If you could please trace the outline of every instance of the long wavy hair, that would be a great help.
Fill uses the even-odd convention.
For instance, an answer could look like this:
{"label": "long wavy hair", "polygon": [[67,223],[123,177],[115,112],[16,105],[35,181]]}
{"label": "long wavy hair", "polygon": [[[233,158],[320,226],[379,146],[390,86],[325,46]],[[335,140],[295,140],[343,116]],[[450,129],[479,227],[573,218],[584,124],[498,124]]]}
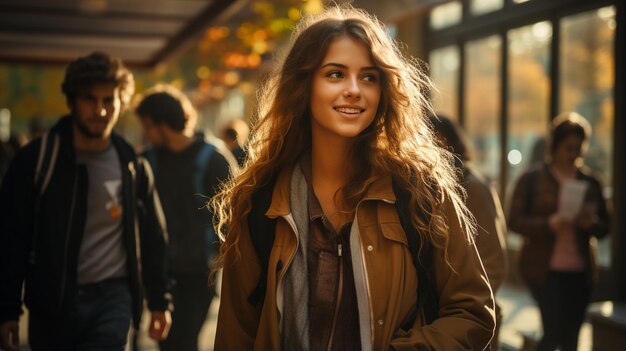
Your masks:
{"label": "long wavy hair", "polygon": [[[396,183],[410,193],[409,207],[414,225],[422,235],[421,242],[445,248],[447,261],[448,221],[441,205],[445,201],[450,201],[469,238],[474,232],[473,219],[465,207],[450,153],[438,147],[433,139],[431,128],[426,116],[432,110],[428,96],[432,84],[416,60],[405,57],[387,33],[383,24],[366,12],[344,5],[330,8],[321,13],[303,18],[294,30],[289,48],[280,60],[276,70],[258,94],[257,124],[248,147],[250,156],[241,174],[226,184],[212,202],[217,218],[217,231],[223,241],[221,258],[232,249],[240,257],[238,245],[240,236],[247,233],[247,216],[254,205],[251,200],[253,194],[284,169],[291,169],[311,147],[311,126],[310,105],[312,77],[321,64],[330,44],[340,36],[347,36],[364,45],[370,53],[370,59],[381,73],[381,96],[375,119],[357,138],[350,153],[352,170],[344,187],[337,192],[336,196],[346,208],[354,210],[368,188],[377,178],[390,174]],[[430,221],[423,220],[418,211],[422,211]],[[218,266],[224,263],[218,259]]]}

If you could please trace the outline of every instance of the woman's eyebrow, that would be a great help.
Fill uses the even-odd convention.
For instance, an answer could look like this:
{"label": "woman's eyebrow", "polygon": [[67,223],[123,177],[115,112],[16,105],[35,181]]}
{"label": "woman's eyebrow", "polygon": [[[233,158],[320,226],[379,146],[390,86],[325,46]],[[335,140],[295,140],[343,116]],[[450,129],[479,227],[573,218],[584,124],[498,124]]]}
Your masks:
{"label": "woman's eyebrow", "polygon": [[[329,66],[334,67],[345,69],[349,68],[347,66],[343,64],[330,62],[323,65],[319,68],[321,69]],[[359,69],[364,71],[367,70],[372,70],[379,71],[379,69],[377,67],[373,66],[364,66],[366,67],[362,67]]]}

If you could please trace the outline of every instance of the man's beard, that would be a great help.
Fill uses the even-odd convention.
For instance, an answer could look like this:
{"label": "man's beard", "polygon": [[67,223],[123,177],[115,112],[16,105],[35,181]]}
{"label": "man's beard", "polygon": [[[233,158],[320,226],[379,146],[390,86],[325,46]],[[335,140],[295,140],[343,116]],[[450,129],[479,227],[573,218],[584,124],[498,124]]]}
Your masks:
{"label": "man's beard", "polygon": [[99,139],[103,137],[104,133],[104,128],[102,131],[96,132],[90,130],[87,125],[77,118],[74,118],[74,122],[78,130],[86,137],[90,139]]}

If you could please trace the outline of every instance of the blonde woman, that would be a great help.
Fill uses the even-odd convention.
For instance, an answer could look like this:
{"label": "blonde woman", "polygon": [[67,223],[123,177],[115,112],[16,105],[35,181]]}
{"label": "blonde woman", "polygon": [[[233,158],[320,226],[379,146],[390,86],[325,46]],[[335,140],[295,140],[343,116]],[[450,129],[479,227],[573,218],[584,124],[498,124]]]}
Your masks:
{"label": "blonde woman", "polygon": [[227,185],[215,202],[224,243],[222,247],[223,278],[215,350],[482,350],[489,344],[494,328],[493,297],[472,238],[473,224],[461,198],[450,157],[435,145],[425,115],[430,107],[425,96],[430,83],[413,62],[404,58],[378,21],[364,12],[346,7],[334,7],[321,14],[303,19],[293,34],[293,44],[261,95],[258,125],[250,149],[250,160],[242,174]]}

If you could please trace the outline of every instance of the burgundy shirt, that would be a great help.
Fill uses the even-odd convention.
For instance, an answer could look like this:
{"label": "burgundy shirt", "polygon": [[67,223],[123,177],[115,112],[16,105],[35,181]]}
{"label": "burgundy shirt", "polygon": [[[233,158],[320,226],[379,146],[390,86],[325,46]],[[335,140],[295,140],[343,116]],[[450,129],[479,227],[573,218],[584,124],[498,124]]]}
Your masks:
{"label": "burgundy shirt", "polygon": [[351,351],[361,350],[358,308],[351,259],[351,255],[349,242],[351,223],[344,225],[340,232],[336,231],[324,213],[310,183],[310,159],[302,162],[301,167],[308,185],[309,236],[308,241],[307,255],[309,290],[309,336],[311,350],[334,350]]}

